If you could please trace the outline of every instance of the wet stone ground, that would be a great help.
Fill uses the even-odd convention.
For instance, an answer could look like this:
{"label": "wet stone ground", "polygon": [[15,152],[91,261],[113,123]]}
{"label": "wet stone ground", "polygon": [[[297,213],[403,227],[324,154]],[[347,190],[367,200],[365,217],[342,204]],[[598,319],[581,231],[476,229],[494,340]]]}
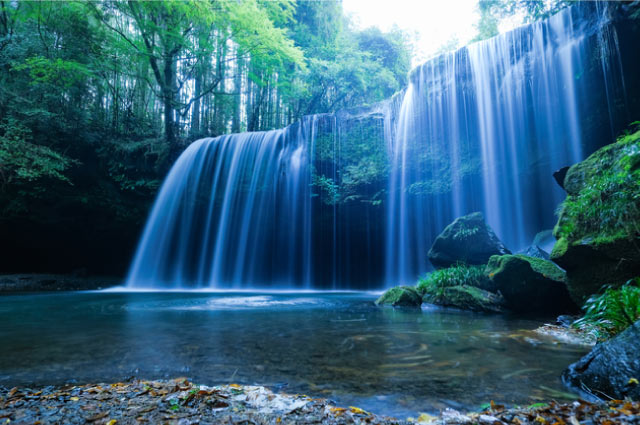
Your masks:
{"label": "wet stone ground", "polygon": [[134,424],[270,424],[480,424],[591,425],[640,424],[640,403],[616,400],[601,404],[594,404],[581,401],[565,404],[552,403],[535,405],[519,409],[507,409],[492,402],[481,412],[464,414],[448,408],[438,416],[424,414],[403,420],[379,416],[354,406],[338,407],[330,400],[312,398],[305,395],[278,394],[265,387],[255,386],[226,385],[213,387],[197,385],[183,378],[166,381],[137,381],[75,386],[50,386],[42,388],[0,388],[0,424],[92,424],[101,425]]}

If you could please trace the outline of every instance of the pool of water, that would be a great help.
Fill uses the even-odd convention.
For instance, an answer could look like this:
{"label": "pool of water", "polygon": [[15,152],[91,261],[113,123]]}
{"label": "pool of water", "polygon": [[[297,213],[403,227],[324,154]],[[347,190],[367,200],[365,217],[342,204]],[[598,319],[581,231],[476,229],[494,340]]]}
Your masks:
{"label": "pool of water", "polygon": [[497,315],[482,315],[442,309],[403,310],[374,307],[375,294],[362,293],[187,293],[76,292],[27,295],[8,295],[0,297],[0,386],[122,380],[134,376],[150,379],[184,376],[203,384],[233,383],[266,385],[282,391],[330,398],[343,405],[355,405],[374,412],[404,417],[419,412],[434,412],[444,408],[474,409],[491,400],[510,405],[525,405],[552,398],[561,399],[569,397],[559,378],[563,369],[586,352],[586,348],[552,343],[530,333],[542,322]]}

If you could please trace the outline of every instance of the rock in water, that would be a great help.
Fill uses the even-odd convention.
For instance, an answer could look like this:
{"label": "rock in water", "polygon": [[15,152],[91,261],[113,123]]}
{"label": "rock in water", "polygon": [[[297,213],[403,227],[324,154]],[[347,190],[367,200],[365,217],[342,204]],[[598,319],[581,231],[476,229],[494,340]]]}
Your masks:
{"label": "rock in water", "polygon": [[636,400],[640,399],[640,360],[640,320],[619,335],[608,341],[596,345],[591,352],[575,363],[569,366],[563,373],[563,379],[565,383],[581,391],[603,399],[622,399],[627,397]]}
{"label": "rock in water", "polygon": [[486,264],[492,255],[499,255],[510,254],[510,252],[497,237],[493,231],[485,222],[482,213],[476,212],[457,219],[445,228],[441,234],[437,237],[428,253],[429,261],[437,268],[445,268],[458,263],[477,265]]}
{"label": "rock in water", "polygon": [[565,283],[565,273],[552,262],[523,255],[492,256],[487,266],[486,271],[504,297],[509,308],[517,312],[567,313],[578,309],[571,299]]}
{"label": "rock in water", "polygon": [[505,302],[502,296],[476,287],[465,285],[460,285],[441,288],[443,289],[427,292],[423,297],[423,302],[444,306],[479,312],[484,312],[501,313],[505,311]]}
{"label": "rock in water", "polygon": [[377,299],[375,303],[377,305],[391,305],[395,307],[419,307],[422,303],[422,299],[415,288],[408,286],[398,286],[400,287],[395,287],[388,290]]}
{"label": "rock in water", "polygon": [[572,297],[578,304],[582,304],[590,295],[596,293],[603,285],[620,286],[630,279],[640,275],[640,131],[620,138],[617,142],[600,149],[583,161],[571,167],[566,174],[564,185],[568,195],[562,206],[558,221],[553,234],[558,240],[551,253],[551,259],[567,271],[567,285]]}

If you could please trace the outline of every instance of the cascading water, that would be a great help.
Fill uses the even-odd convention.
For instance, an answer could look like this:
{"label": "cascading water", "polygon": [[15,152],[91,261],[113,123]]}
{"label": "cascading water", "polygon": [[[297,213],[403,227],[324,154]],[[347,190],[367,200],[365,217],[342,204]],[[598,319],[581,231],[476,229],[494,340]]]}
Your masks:
{"label": "cascading water", "polygon": [[557,168],[574,163],[613,138],[629,121],[618,37],[609,6],[591,2],[566,9],[550,18],[436,58],[411,71],[409,87],[382,105],[334,114],[310,116],[282,130],[230,135],[194,142],[180,157],[165,180],[149,218],[128,277],[129,287],[262,287],[374,288],[412,282],[429,268],[427,252],[436,235],[457,216],[479,210],[511,250],[527,246],[536,232],[554,226],[554,210],[565,195],[550,176]]}
{"label": "cascading water", "polygon": [[301,123],[282,130],[231,135],[199,140],[190,145],[172,168],[161,189],[146,226],[128,278],[129,286],[144,287],[210,287],[214,286],[235,287],[246,281],[258,286],[262,281],[283,286],[308,286],[310,282],[311,250],[311,204],[309,162],[315,123],[314,117],[309,117]]}
{"label": "cascading water", "polygon": [[[390,149],[391,163],[387,210],[386,282],[410,284],[429,268],[425,255],[436,235],[457,216],[476,211],[483,211],[487,222],[513,251],[525,247],[539,230],[554,227],[554,210],[564,197],[564,192],[551,179],[553,171],[583,159],[585,150],[584,131],[588,127],[582,117],[590,119],[600,98],[605,97],[609,118],[619,113],[611,107],[613,97],[625,94],[618,46],[610,41],[616,34],[610,24],[609,9],[596,4],[588,7],[566,9],[552,17],[436,58],[415,69],[401,102],[390,102],[389,109],[392,124]],[[594,56],[599,56],[608,66],[594,66]],[[612,128],[616,125],[612,117],[606,124]]]}

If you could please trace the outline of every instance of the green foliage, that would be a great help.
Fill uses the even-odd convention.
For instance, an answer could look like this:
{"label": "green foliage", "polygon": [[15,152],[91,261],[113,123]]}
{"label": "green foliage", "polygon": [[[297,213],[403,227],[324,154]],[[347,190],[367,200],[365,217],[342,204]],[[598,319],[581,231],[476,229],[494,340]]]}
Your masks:
{"label": "green foliage", "polygon": [[480,19],[476,25],[477,36],[472,41],[480,41],[494,36],[499,33],[499,26],[504,20],[511,19],[515,17],[521,17],[521,24],[528,23],[545,18],[557,12],[570,4],[572,0],[478,0],[478,10],[480,15]]}
{"label": "green foliage", "polygon": [[484,271],[484,266],[471,266],[463,264],[459,264],[445,269],[438,269],[423,277],[418,281],[417,288],[418,292],[422,294],[429,293],[436,295],[442,295],[445,288],[455,286],[460,286],[464,285],[478,287],[482,287],[487,278]]}
{"label": "green foliage", "polygon": [[320,191],[319,195],[324,203],[330,205],[351,201],[366,202],[378,206],[381,202],[381,187],[389,171],[389,167],[385,144],[382,117],[375,115],[368,115],[361,117],[350,117],[341,123],[341,134],[336,134],[333,128],[321,130],[315,140],[314,151],[315,169],[312,182]]}
{"label": "green foliage", "polygon": [[583,307],[585,313],[583,317],[574,322],[572,326],[587,332],[593,335],[599,340],[604,340],[616,335],[640,319],[640,277],[627,282],[626,284],[617,289],[609,287],[605,289],[604,293],[592,296],[588,300]]}
{"label": "green foliage", "polygon": [[60,58],[54,59],[50,59],[40,56],[27,58],[22,64],[17,64],[12,67],[12,71],[27,71],[31,79],[31,84],[54,84],[62,87],[67,88],[82,81],[91,74],[85,64],[80,63],[70,60],[65,60]]}
{"label": "green foliage", "polygon": [[9,119],[0,124],[0,176],[6,185],[15,181],[32,181],[47,177],[69,182],[68,178],[63,174],[66,169],[77,162],[45,146],[35,144],[31,142],[31,131],[14,119]]}
{"label": "green foliage", "polygon": [[579,192],[566,198],[560,208],[560,217],[554,232],[558,239],[565,238],[570,241],[576,241],[587,238],[598,244],[635,234],[640,224],[640,130],[621,136],[616,143],[599,150],[569,172],[579,177],[580,181]]}
{"label": "green foliage", "polygon": [[334,205],[338,203],[340,199],[339,186],[330,178],[324,175],[318,175],[316,171],[312,175],[312,185],[316,187],[320,190],[320,196],[323,202],[328,205]]}

